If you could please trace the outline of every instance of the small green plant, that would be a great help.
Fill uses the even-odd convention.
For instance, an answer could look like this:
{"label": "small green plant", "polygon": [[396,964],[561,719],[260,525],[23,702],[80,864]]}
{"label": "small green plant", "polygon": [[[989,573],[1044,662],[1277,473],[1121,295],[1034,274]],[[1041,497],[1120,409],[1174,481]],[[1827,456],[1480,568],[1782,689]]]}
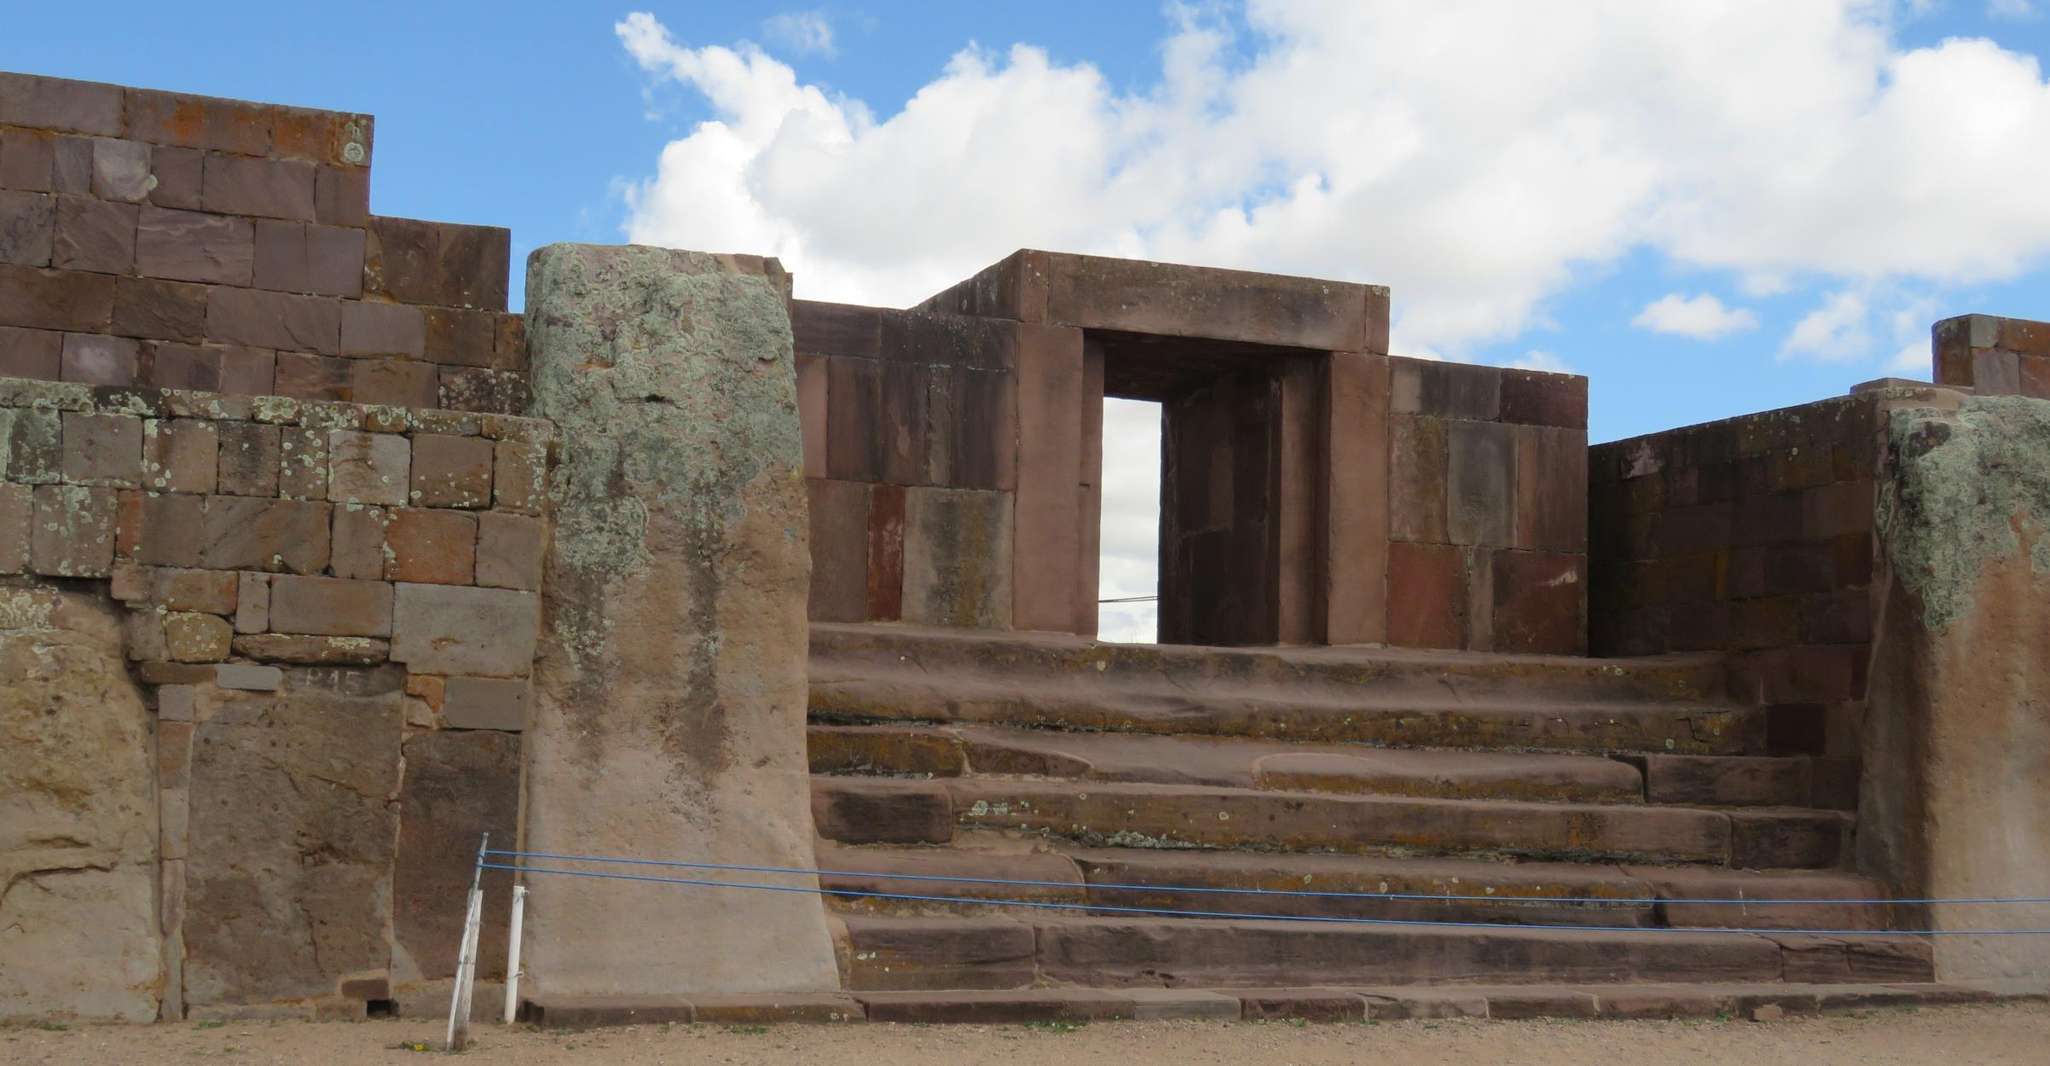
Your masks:
{"label": "small green plant", "polygon": [[401,1041],[388,1046],[388,1049],[423,1053],[432,1051],[430,1045],[425,1041]]}
{"label": "small green plant", "polygon": [[724,1028],[729,1033],[745,1035],[762,1035],[769,1032],[769,1027],[764,1024],[746,1024],[744,1025],[729,1025]]}

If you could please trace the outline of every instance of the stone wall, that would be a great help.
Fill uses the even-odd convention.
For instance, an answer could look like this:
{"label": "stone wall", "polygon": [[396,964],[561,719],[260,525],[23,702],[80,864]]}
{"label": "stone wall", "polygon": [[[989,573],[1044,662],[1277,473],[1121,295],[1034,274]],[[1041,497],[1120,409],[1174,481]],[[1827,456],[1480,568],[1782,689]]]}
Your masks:
{"label": "stone wall", "polygon": [[1842,808],[1854,805],[1872,626],[1873,504],[1884,400],[1880,393],[1866,393],[1614,442],[1591,449],[1592,652],[1606,656],[1713,650],[1730,653],[1733,695],[1769,708],[1767,741],[1776,754],[1815,756],[1815,803]]}
{"label": "stone wall", "polygon": [[1587,648],[1587,379],[1576,376],[1393,357],[1390,364],[1388,443],[1388,641],[1399,646],[1577,654]]}
{"label": "stone wall", "polygon": [[[135,761],[141,775],[109,774],[92,788],[109,797],[134,789],[161,873],[149,1013],[172,1018],[265,1006],[355,1010],[452,973],[462,894],[478,833],[513,830],[547,527],[542,512],[550,431],[547,423],[510,416],[0,378],[0,579],[30,598],[61,595],[107,617],[108,652],[131,663],[117,684],[145,720],[121,724],[119,700],[95,712],[116,715],[98,758]],[[63,795],[36,764],[3,759],[37,794]],[[487,939],[485,972],[503,965],[497,929]],[[103,1010],[82,998],[77,1013],[134,1015],[132,1004]],[[31,937],[61,938],[63,921],[52,915]],[[4,841],[11,863],[51,864]],[[140,861],[131,846],[115,868]]]}
{"label": "stone wall", "polygon": [[1932,328],[1935,384],[1966,388],[1980,395],[2018,395],[2050,400],[2050,323],[1985,315],[1966,315],[1939,321]]}
{"label": "stone wall", "polygon": [[509,233],[503,229],[379,217],[369,214],[372,117],[0,73],[0,376],[513,413],[527,402],[522,319],[506,312]]}

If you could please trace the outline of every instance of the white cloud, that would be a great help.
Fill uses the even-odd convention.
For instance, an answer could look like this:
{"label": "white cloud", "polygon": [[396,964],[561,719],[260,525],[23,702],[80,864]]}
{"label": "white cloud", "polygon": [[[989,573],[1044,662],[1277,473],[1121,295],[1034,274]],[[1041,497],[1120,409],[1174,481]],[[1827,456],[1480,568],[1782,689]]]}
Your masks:
{"label": "white cloud", "polygon": [[1986,7],[1987,16],[1994,19],[2021,20],[2033,18],[2037,13],[2031,0],[1988,0]]}
{"label": "white cloud", "polygon": [[815,54],[831,58],[837,53],[832,25],[822,11],[812,11],[780,13],[763,21],[763,34],[771,41],[780,44],[799,54]]}
{"label": "white cloud", "polygon": [[1830,294],[1821,304],[1798,321],[1783,342],[1780,353],[1782,357],[1807,356],[1830,362],[1844,362],[1863,358],[1869,354],[1873,339],[1869,328],[1867,300],[1862,294],[1847,290]]}
{"label": "white cloud", "polygon": [[1123,92],[1090,66],[1057,63],[1036,47],[961,51],[902,107],[882,115],[826,91],[752,46],[682,45],[646,13],[621,21],[618,35],[644,70],[702,92],[715,116],[665,148],[654,174],[631,186],[627,235],[637,241],[776,254],[795,270],[800,295],[904,305],[1024,246],[1162,258],[1392,284],[1403,342],[1457,355],[1542,322],[1544,301],[1586,271],[1644,247],[1683,264],[1763,280],[1795,277],[1855,287],[1902,278],[1935,285],[2012,278],[2050,253],[2050,199],[2020,175],[2050,171],[2050,92],[2033,57],[1967,38],[1907,50],[1891,32],[1899,6],[1874,0],[1739,0],[1723,5],[1635,0],[1558,5],[1486,0],[1464,3],[1247,0],[1243,41],[1218,22],[1176,9],[1156,85]]}
{"label": "white cloud", "polygon": [[1509,364],[1512,369],[1529,370],[1567,374],[1577,372],[1553,352],[1537,349],[1530,349],[1525,355]]}
{"label": "white cloud", "polygon": [[1655,332],[1679,335],[1699,340],[1709,340],[1757,327],[1757,315],[1748,309],[1727,307],[1713,294],[1704,293],[1691,297],[1670,293],[1644,307],[1632,321],[1633,326]]}

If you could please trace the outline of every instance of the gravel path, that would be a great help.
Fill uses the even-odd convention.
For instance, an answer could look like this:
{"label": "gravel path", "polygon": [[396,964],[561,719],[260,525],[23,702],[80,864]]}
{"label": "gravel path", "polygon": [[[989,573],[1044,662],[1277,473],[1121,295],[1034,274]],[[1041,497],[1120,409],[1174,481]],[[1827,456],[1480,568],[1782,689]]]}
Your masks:
{"label": "gravel path", "polygon": [[[1284,1023],[1122,1022],[1079,1026],[640,1027],[575,1033],[482,1027],[468,1060],[509,1064],[804,1063],[808,1066],[963,1066],[1019,1062],[1082,1066],[1142,1066],[1191,1063],[1246,1064],[1517,1064],[1569,1066],[1633,1063],[1728,1064],[1732,1066],[1826,1066],[1839,1063],[1965,1066],[2050,1062],[2050,1005],[2028,1004],[1872,1011],[1774,1022],[1419,1022],[1300,1025]],[[219,1059],[240,1063],[423,1063],[405,1042],[439,1040],[442,1026],[424,1020],[353,1023],[241,1023],[59,1028],[0,1027],[0,1062],[29,1064],[175,1063]]]}

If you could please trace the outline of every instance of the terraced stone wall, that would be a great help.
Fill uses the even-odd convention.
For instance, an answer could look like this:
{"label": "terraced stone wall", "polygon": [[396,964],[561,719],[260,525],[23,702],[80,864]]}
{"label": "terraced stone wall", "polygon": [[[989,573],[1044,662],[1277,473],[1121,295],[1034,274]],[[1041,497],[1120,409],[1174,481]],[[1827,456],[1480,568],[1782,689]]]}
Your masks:
{"label": "terraced stone wall", "polygon": [[381,217],[369,213],[372,116],[209,98],[0,72],[0,375],[96,385],[146,386],[503,413],[522,411],[528,395],[522,318],[507,312],[508,230]]}
{"label": "terraced stone wall", "polygon": [[[0,378],[0,581],[10,597],[107,613],[108,661],[128,661],[127,678],[107,683],[150,710],[140,736],[110,736],[107,751],[74,751],[75,760],[139,758],[155,772],[141,793],[161,864],[154,932],[161,937],[161,977],[150,993],[167,1019],[263,1009],[352,1013],[453,973],[462,891],[479,833],[514,826],[547,528],[543,502],[551,431],[547,422],[510,416]],[[44,940],[93,912],[83,906],[28,919]],[[38,632],[62,632],[51,610],[12,611]],[[502,931],[486,934],[485,973],[503,969]],[[25,1000],[30,1011],[66,1009]]]}

